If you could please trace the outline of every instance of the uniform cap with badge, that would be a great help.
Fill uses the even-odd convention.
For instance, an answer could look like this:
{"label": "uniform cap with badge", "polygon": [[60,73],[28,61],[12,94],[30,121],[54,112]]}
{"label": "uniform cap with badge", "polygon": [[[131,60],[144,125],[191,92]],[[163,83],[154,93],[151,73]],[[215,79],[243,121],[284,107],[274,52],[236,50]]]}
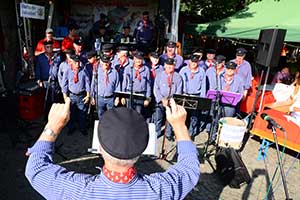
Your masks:
{"label": "uniform cap with badge", "polygon": [[140,59],[144,59],[144,55],[141,51],[137,51],[134,55],[134,57]]}
{"label": "uniform cap with badge", "polygon": [[246,55],[247,51],[246,49],[242,48],[238,48],[236,51],[236,55],[238,56],[242,56]]}
{"label": "uniform cap with badge", "polygon": [[235,62],[230,62],[232,61],[226,63],[226,68],[229,69],[236,69],[237,66]]}
{"label": "uniform cap with badge", "polygon": [[80,61],[80,56],[75,54],[72,54],[70,57],[73,61],[78,62]]}
{"label": "uniform cap with badge", "polygon": [[150,56],[154,58],[158,59],[160,56],[158,52],[151,52]]}
{"label": "uniform cap with badge", "polygon": [[74,43],[75,44],[80,46],[83,45],[83,40],[80,38],[78,38],[73,41]]}
{"label": "uniform cap with badge", "polygon": [[88,59],[93,58],[91,57],[96,57],[97,56],[97,52],[93,50],[89,51],[88,50],[87,54],[86,54]]}
{"label": "uniform cap with badge", "polygon": [[199,55],[193,55],[195,54],[191,55],[191,59],[190,57],[191,62],[198,62],[200,57]]}
{"label": "uniform cap with badge", "polygon": [[172,41],[168,41],[166,45],[167,47],[171,48],[175,48],[176,46],[176,42]]}
{"label": "uniform cap with badge", "polygon": [[171,65],[175,65],[176,62],[175,59],[171,58],[168,58],[165,60],[165,64]]}
{"label": "uniform cap with badge", "polygon": [[216,58],[215,58],[217,63],[221,63],[226,60],[226,57],[222,55],[217,55]]}

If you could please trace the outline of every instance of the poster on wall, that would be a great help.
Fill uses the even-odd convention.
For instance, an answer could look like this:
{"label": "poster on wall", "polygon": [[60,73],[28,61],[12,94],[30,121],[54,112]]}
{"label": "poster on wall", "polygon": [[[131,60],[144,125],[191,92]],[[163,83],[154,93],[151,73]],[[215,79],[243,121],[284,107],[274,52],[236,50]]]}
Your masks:
{"label": "poster on wall", "polygon": [[44,20],[45,18],[45,8],[42,6],[32,4],[24,3],[20,3],[20,16],[26,18],[30,18]]}
{"label": "poster on wall", "polygon": [[106,15],[111,29],[115,32],[122,32],[122,28],[125,24],[130,26],[132,32],[133,32],[137,23],[141,18],[143,11],[149,11],[150,20],[154,21],[154,17],[157,13],[159,2],[158,0],[138,0],[140,1],[132,0],[122,0],[124,1],[116,0],[98,0],[94,1],[90,0],[76,0],[72,2],[71,14],[71,18],[75,20],[80,27],[78,31],[80,35],[88,35],[90,30],[95,22],[100,19],[100,15],[101,13]]}

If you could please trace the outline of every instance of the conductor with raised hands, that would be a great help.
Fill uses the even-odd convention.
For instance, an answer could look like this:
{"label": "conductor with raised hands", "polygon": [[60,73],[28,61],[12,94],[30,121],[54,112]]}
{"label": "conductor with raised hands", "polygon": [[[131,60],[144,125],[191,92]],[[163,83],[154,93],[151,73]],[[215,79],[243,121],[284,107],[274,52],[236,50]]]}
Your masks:
{"label": "conductor with raised hands", "polygon": [[166,113],[167,119],[173,128],[177,140],[178,162],[163,173],[155,173],[148,175],[142,174],[137,171],[134,165],[142,153],[146,148],[149,136],[147,124],[142,116],[134,110],[123,107],[114,108],[104,113],[101,123],[98,128],[98,136],[100,144],[100,151],[104,159],[105,163],[100,173],[96,175],[83,174],[68,170],[58,165],[53,163],[54,143],[61,130],[68,123],[70,112],[70,100],[67,96],[65,104],[54,104],[51,109],[48,118],[48,122],[40,137],[33,147],[28,150],[29,157],[26,168],[25,175],[32,186],[43,196],[47,199],[127,199],[184,199],[197,183],[200,175],[200,170],[196,147],[192,142],[189,135],[187,127],[185,126],[186,112],[182,106],[177,105],[173,99],[170,100],[170,105],[166,107]]}

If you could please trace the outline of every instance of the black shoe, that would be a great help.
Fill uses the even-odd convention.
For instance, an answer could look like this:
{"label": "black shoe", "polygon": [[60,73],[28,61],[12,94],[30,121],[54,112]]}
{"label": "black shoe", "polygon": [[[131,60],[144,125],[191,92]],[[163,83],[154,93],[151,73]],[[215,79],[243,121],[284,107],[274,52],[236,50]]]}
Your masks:
{"label": "black shoe", "polygon": [[174,142],[175,141],[173,136],[166,136],[167,140],[171,142]]}
{"label": "black shoe", "polygon": [[80,131],[82,135],[86,136],[87,135],[88,135],[87,129],[86,131],[85,129]]}

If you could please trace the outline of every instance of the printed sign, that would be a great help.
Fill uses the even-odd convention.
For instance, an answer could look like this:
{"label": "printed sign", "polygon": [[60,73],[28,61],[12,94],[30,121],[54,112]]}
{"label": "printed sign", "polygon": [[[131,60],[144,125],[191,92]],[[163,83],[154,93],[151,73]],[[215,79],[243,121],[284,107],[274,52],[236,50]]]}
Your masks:
{"label": "printed sign", "polygon": [[40,19],[43,20],[45,19],[45,8],[42,6],[40,6],[32,4],[24,3],[20,3],[20,16],[26,18]]}

